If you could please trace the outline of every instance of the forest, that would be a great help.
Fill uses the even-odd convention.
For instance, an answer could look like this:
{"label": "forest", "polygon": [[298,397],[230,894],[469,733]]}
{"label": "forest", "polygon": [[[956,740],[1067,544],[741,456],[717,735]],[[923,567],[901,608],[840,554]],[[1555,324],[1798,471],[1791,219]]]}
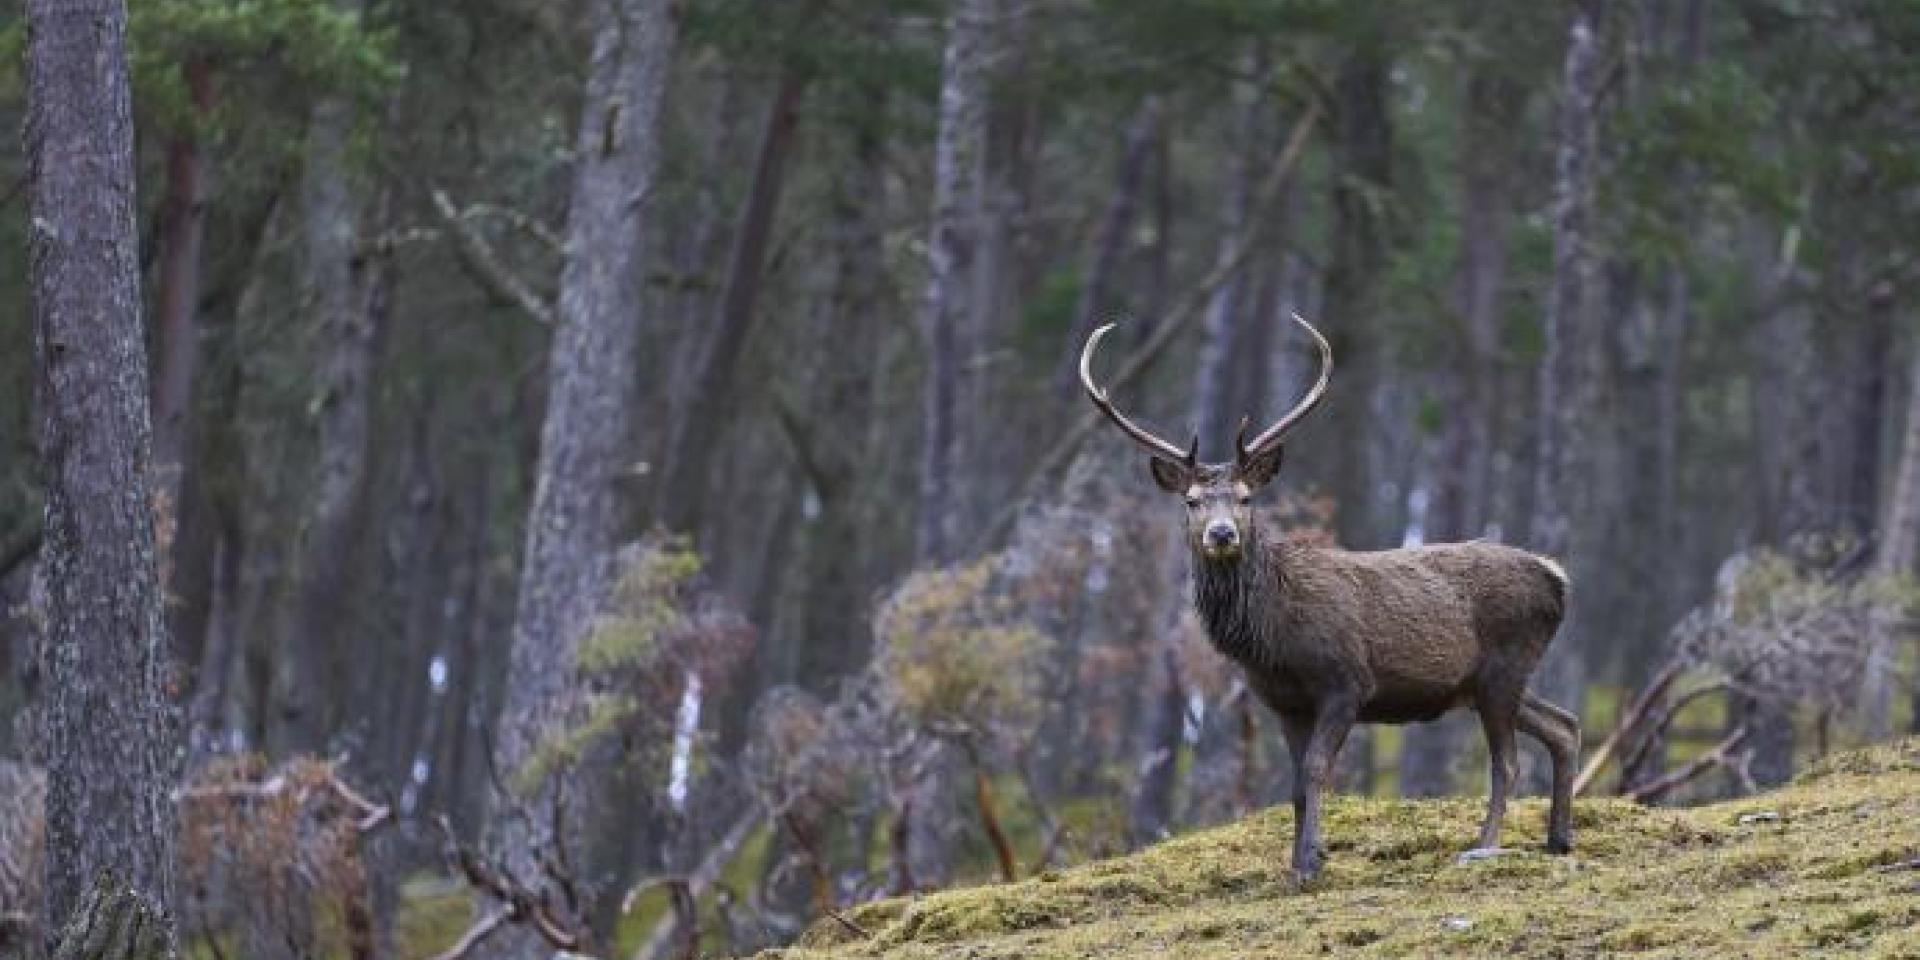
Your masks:
{"label": "forest", "polygon": [[[1099,403],[1209,464],[1310,396],[1327,343],[1332,378],[1247,511],[1269,538],[1360,551],[1483,539],[1555,559],[1572,587],[1531,689],[1579,717],[1578,801],[1678,807],[1758,794],[1835,755],[1920,731],[1920,7],[1911,0],[217,0],[22,0],[0,11],[0,165],[0,956],[223,960],[749,956],[819,930],[865,938],[856,909],[887,898],[1015,882],[1253,816],[1299,790],[1282,725],[1196,612],[1185,508]],[[1491,757],[1472,710],[1428,723],[1355,727],[1330,774],[1336,792],[1381,800],[1483,795]],[[1524,742],[1517,791],[1548,792],[1548,755]],[[1081,348],[1109,323],[1089,372]]]}

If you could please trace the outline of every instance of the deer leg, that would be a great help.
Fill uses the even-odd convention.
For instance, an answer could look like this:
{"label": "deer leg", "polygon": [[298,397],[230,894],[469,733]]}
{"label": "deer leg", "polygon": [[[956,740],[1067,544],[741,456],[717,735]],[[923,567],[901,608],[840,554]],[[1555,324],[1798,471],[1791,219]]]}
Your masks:
{"label": "deer leg", "polygon": [[1321,808],[1338,753],[1354,723],[1357,707],[1350,698],[1338,698],[1322,704],[1316,714],[1296,771],[1298,790],[1304,790],[1304,795],[1296,800],[1301,813],[1297,823],[1292,861],[1294,874],[1301,880],[1310,880],[1317,876],[1325,860],[1320,841]]}
{"label": "deer leg", "polygon": [[1551,853],[1566,853],[1572,850],[1571,804],[1574,769],[1580,753],[1580,732],[1577,719],[1570,713],[1530,693],[1525,696],[1518,718],[1520,728],[1545,746],[1552,761],[1552,796],[1549,817],[1547,848]]}
{"label": "deer leg", "polygon": [[1490,765],[1490,788],[1487,812],[1475,849],[1498,849],[1510,788],[1517,771],[1517,757],[1514,731],[1518,713],[1517,706],[1503,700],[1483,701],[1478,706],[1488,750]]}
{"label": "deer leg", "polygon": [[1296,834],[1304,820],[1307,788],[1304,764],[1306,748],[1314,727],[1312,718],[1295,715],[1280,715],[1282,728],[1293,766],[1292,798]]}

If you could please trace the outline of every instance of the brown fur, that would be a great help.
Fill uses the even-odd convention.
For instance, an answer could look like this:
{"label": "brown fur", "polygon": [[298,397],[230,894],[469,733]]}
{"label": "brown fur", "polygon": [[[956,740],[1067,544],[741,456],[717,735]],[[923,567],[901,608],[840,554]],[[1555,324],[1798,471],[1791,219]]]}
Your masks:
{"label": "brown fur", "polygon": [[1568,583],[1557,562],[1509,547],[1478,542],[1364,553],[1263,541],[1252,514],[1252,496],[1279,472],[1286,434],[1326,399],[1333,363],[1331,345],[1297,313],[1293,318],[1310,336],[1320,352],[1320,377],[1293,409],[1249,440],[1250,421],[1242,420],[1233,464],[1200,464],[1197,438],[1183,451],[1120,414],[1090,373],[1094,352],[1111,324],[1094,331],[1081,351],[1080,378],[1091,402],[1123,432],[1153,453],[1149,466],[1156,484],[1186,501],[1188,540],[1195,557],[1195,602],[1215,647],[1244,666],[1250,687],[1279,715],[1295,767],[1294,872],[1305,879],[1317,874],[1324,856],[1318,844],[1321,798],[1341,746],[1355,723],[1428,721],[1459,707],[1471,707],[1480,715],[1492,762],[1489,804],[1477,847],[1496,848],[1516,763],[1514,733],[1524,731],[1547,747],[1554,769],[1547,847],[1556,853],[1571,850],[1571,787],[1581,739],[1577,718],[1526,691],[1526,684],[1563,618]]}
{"label": "brown fur", "polygon": [[1341,744],[1354,723],[1401,723],[1431,720],[1464,706],[1480,714],[1493,767],[1488,814],[1476,846],[1497,848],[1509,788],[1515,773],[1514,733],[1523,730],[1547,746],[1555,770],[1548,848],[1559,853],[1571,849],[1571,780],[1580,745],[1577,719],[1524,689],[1564,616],[1567,586],[1557,563],[1515,548],[1483,541],[1370,552],[1355,552],[1264,540],[1251,515],[1251,495],[1278,470],[1277,448],[1266,461],[1190,467],[1156,458],[1153,473],[1162,486],[1186,496],[1190,544],[1195,554],[1195,603],[1215,647],[1244,666],[1250,686],[1281,719],[1296,766],[1295,872],[1310,878],[1320,869],[1319,802]]}

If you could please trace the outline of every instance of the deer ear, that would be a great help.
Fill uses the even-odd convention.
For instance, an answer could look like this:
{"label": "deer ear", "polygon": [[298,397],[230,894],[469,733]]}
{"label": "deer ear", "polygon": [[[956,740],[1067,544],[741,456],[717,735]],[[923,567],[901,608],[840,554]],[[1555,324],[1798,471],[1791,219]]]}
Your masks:
{"label": "deer ear", "polygon": [[1267,449],[1254,455],[1238,465],[1239,479],[1255,488],[1263,486],[1271,481],[1278,472],[1284,459],[1284,444],[1275,444]]}
{"label": "deer ear", "polygon": [[1149,463],[1151,473],[1157,485],[1162,489],[1171,493],[1184,492],[1191,483],[1190,472],[1186,466],[1159,456],[1152,456]]}

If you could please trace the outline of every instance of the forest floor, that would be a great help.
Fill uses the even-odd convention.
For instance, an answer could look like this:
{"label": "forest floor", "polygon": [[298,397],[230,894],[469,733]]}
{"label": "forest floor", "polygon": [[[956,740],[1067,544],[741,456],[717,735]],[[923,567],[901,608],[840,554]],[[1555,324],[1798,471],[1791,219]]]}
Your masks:
{"label": "forest floor", "polygon": [[1287,957],[1327,954],[1555,957],[1605,955],[1773,957],[1830,954],[1920,958],[1920,737],[1897,744],[1834,755],[1778,791],[1689,809],[1655,809],[1608,798],[1576,803],[1576,853],[1562,858],[1538,852],[1544,829],[1544,801],[1519,802],[1508,819],[1506,839],[1518,852],[1462,865],[1456,855],[1474,837],[1483,802],[1472,798],[1396,801],[1341,797],[1330,800],[1325,835],[1331,859],[1320,880],[1299,889],[1288,876],[1291,809],[1271,809],[1231,825],[1171,840],[1129,856],[1046,873],[1024,881],[867,904],[846,914],[865,939],[830,921],[816,925],[798,947],[761,955],[786,960],[838,957],[928,958]]}

